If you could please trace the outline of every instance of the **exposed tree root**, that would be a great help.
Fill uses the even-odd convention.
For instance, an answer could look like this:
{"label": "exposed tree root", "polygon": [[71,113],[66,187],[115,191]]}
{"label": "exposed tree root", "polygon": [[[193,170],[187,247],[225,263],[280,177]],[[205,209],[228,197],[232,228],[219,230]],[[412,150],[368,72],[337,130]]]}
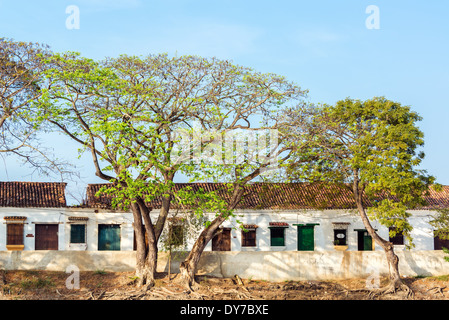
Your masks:
{"label": "exposed tree root", "polygon": [[248,292],[248,290],[245,286],[242,279],[237,275],[233,276],[235,277],[237,284],[243,288],[244,290]]}
{"label": "exposed tree root", "polygon": [[191,280],[187,272],[186,274],[178,273],[172,280],[179,285],[189,292],[195,292],[199,290],[201,286],[196,281],[194,276]]}
{"label": "exposed tree root", "polygon": [[400,291],[404,291],[407,299],[413,299],[414,297],[414,293],[412,289],[406,284],[399,280],[395,280],[397,281],[391,281],[386,287],[372,290],[369,294],[369,297],[372,299],[376,298],[376,297],[388,294],[395,294],[399,292]]}
{"label": "exposed tree root", "polygon": [[[158,288],[153,287],[151,290],[140,289],[136,290],[131,290],[124,292],[119,291],[115,291],[109,292],[103,291],[96,295],[93,291],[86,292],[87,300],[135,300],[150,299],[165,300],[169,299],[183,296],[186,292],[174,292],[162,287]],[[58,292],[59,295],[63,296],[62,294]]]}
{"label": "exposed tree root", "polygon": [[199,290],[201,286],[194,280],[191,285],[187,284],[187,285],[193,293],[194,292],[195,292]]}
{"label": "exposed tree root", "polygon": [[87,293],[89,296],[87,300],[98,300],[102,299],[106,292],[105,291],[101,291],[96,297],[94,294],[94,292],[90,291]]}
{"label": "exposed tree root", "polygon": [[443,290],[447,287],[443,286],[445,287],[434,287],[426,291],[431,293],[434,294],[438,294],[438,293],[442,295],[443,297],[444,295]]}

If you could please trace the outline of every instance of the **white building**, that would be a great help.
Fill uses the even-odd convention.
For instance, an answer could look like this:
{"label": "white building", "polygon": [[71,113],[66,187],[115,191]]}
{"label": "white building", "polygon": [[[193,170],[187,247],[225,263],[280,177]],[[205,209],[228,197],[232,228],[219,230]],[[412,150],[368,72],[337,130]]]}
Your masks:
{"label": "white building", "polygon": [[[381,250],[367,234],[362,222],[355,210],[351,209],[351,199],[344,191],[301,184],[253,184],[248,186],[247,191],[235,212],[236,217],[224,223],[220,234],[206,247],[206,251],[320,251],[346,250],[352,251]],[[135,249],[132,213],[112,210],[108,199],[104,197],[99,199],[94,196],[101,185],[89,185],[87,192],[88,199],[86,207],[67,207],[65,199],[65,183],[0,182],[0,251],[17,250],[47,250],[130,251]],[[432,191],[427,199],[430,206],[410,211],[412,215],[409,221],[413,227],[412,235],[415,247],[411,250],[439,250],[443,246],[449,246],[447,242],[434,238],[434,231],[429,222],[435,213],[435,208],[449,208],[449,187],[444,187],[442,192]],[[384,239],[389,239],[389,230],[374,220],[373,225]],[[213,191],[221,186],[216,184],[190,184],[195,187]],[[397,246],[397,250],[406,249],[403,237],[399,236],[391,240]],[[195,239],[191,237],[186,244],[187,250]],[[236,220],[242,221],[245,231],[241,230]],[[157,209],[152,214],[156,220]],[[187,184],[178,184],[180,189]]]}

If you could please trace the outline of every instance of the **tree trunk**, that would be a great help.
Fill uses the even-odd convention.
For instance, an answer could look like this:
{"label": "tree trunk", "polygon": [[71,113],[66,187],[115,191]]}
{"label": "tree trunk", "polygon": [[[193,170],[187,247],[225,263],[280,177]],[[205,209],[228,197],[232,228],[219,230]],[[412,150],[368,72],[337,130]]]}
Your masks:
{"label": "tree trunk", "polygon": [[[205,247],[214,236],[222,223],[228,219],[229,215],[227,214],[221,214],[211,222],[209,226],[203,230],[193,246],[192,249],[187,257],[180,265],[181,282],[191,291],[196,284],[194,276],[200,259]],[[228,207],[229,210],[233,210],[237,205],[241,199],[244,190],[242,185],[236,184],[235,183],[232,197]]]}
{"label": "tree trunk", "polygon": [[[136,245],[136,269],[135,274],[138,279],[137,282],[137,286],[140,287],[146,286],[147,289],[154,285],[155,276],[156,272],[158,251],[156,242],[154,240],[154,232],[149,215],[150,209],[143,205],[143,201],[139,200],[131,206],[134,219],[133,225],[135,233]],[[148,247],[146,244],[145,237],[148,237]],[[145,226],[142,222],[142,218],[145,222]]]}
{"label": "tree trunk", "polygon": [[196,282],[194,277],[200,259],[203,251],[206,246],[213,237],[219,227],[227,218],[220,216],[215,219],[212,222],[208,227],[203,230],[198,238],[195,243],[186,259],[180,264],[180,269],[181,281],[187,288],[191,290],[196,286]]}
{"label": "tree trunk", "polygon": [[403,290],[407,292],[407,296],[411,296],[414,294],[407,285],[403,283],[400,276],[399,267],[399,260],[398,256],[394,253],[394,245],[390,242],[385,240],[378,235],[376,231],[372,226],[369,220],[364,207],[362,195],[363,195],[363,187],[361,190],[359,187],[359,182],[357,177],[356,179],[356,174],[354,174],[353,190],[356,202],[357,208],[363,223],[367,231],[375,242],[381,246],[384,249],[389,267],[390,283],[386,288],[380,290],[378,293],[394,293],[399,289]]}
{"label": "tree trunk", "polygon": [[394,246],[390,244],[388,246],[384,247],[384,248],[389,266],[390,274],[390,279],[393,285],[396,286],[402,282],[399,271],[399,260],[398,256],[394,253]]}
{"label": "tree trunk", "polygon": [[171,281],[171,266],[172,254],[171,249],[169,249],[168,254],[168,280]]}
{"label": "tree trunk", "polygon": [[158,251],[150,248],[144,258],[142,256],[138,251],[136,254],[136,267],[135,274],[138,279],[137,280],[136,285],[139,287],[144,287],[144,286],[148,289],[154,286],[157,264]]}
{"label": "tree trunk", "polygon": [[401,280],[399,269],[399,260],[398,256],[394,253],[394,245],[388,241],[381,238],[370,224],[365,211],[363,210],[360,214],[364,223],[365,227],[370,235],[375,241],[378,244],[384,249],[389,267],[390,283],[384,288],[372,293],[372,297],[373,296],[384,293],[394,293],[398,291],[398,290],[402,290],[406,292],[408,298],[413,297],[413,293],[411,289]]}
{"label": "tree trunk", "polygon": [[147,256],[145,270],[146,271],[145,284],[146,288],[150,288],[154,286],[155,282],[155,278],[157,269],[158,253],[157,245],[153,244],[152,246],[150,243]]}
{"label": "tree trunk", "polygon": [[171,196],[163,197],[161,211],[159,214],[158,220],[155,227],[153,224],[150,217],[151,207],[148,207],[143,199],[138,196],[131,205],[134,221],[133,225],[136,236],[136,277],[138,277],[137,286],[142,287],[144,286],[148,289],[154,286],[156,273],[157,273],[158,249],[157,244],[163,229],[169,210],[171,202]]}
{"label": "tree trunk", "polygon": [[159,215],[156,223],[154,228],[156,243],[159,239],[162,233],[167,218],[170,210],[171,203],[172,197],[171,195],[166,195],[168,196],[163,196],[161,200],[161,207]]}
{"label": "tree trunk", "polygon": [[154,275],[153,268],[147,262],[147,260],[143,261],[138,261],[138,265],[136,265],[136,269],[135,274],[138,279],[137,280],[136,285],[141,288],[144,287],[151,288],[154,284]]}
{"label": "tree trunk", "polygon": [[137,278],[137,286],[142,286],[146,281],[146,272],[145,267],[146,253],[145,238],[141,214],[139,209],[137,205],[133,204],[132,206],[133,220],[133,227],[135,236],[136,246],[136,267],[135,274]]}

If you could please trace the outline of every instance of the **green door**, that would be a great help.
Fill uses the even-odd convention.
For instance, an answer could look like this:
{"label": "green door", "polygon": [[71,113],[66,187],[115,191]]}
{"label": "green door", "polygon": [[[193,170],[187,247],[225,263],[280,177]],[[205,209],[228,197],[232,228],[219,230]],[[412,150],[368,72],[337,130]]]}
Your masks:
{"label": "green door", "polygon": [[369,232],[364,232],[363,237],[364,247],[364,251],[372,251],[372,237],[367,233]]}
{"label": "green door", "polygon": [[120,225],[115,225],[99,224],[98,227],[98,250],[109,250],[120,251]]}
{"label": "green door", "polygon": [[298,240],[297,245],[298,251],[314,251],[314,226],[298,226],[297,231]]}
{"label": "green door", "polygon": [[373,249],[372,237],[370,236],[366,230],[357,230],[358,234],[358,250],[361,251],[372,251]]}

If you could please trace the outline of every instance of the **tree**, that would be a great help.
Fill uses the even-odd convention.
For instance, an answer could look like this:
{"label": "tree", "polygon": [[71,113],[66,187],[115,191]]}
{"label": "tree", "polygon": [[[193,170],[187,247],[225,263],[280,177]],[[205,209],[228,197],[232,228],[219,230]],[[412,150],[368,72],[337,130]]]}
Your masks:
{"label": "tree", "polygon": [[163,232],[160,240],[162,249],[168,253],[168,275],[170,281],[171,279],[171,259],[183,256],[188,249],[188,243],[190,239],[195,238],[198,233],[206,221],[203,215],[198,215],[198,210],[203,210],[201,207],[204,203],[199,202],[197,198],[201,198],[201,194],[199,197],[195,197],[194,201],[190,204],[188,204],[183,200],[184,204],[174,210],[171,210],[172,212],[167,220],[165,231]]}
{"label": "tree", "polygon": [[[299,94],[299,89],[278,76],[259,74],[250,69],[234,65],[228,61],[189,56],[170,58],[166,55],[154,55],[143,58],[124,56],[99,62],[84,58],[75,53],[68,53],[61,55],[53,55],[49,61],[54,67],[47,72],[48,88],[40,100],[40,107],[46,112],[44,119],[82,146],[84,151],[90,151],[97,176],[112,184],[100,191],[111,195],[114,205],[126,210],[132,209],[137,248],[136,257],[136,275],[139,279],[138,285],[153,286],[157,262],[158,244],[173,201],[180,205],[191,202],[193,197],[200,198],[210,207],[217,208],[221,202],[215,195],[188,189],[175,190],[174,177],[179,172],[192,172],[193,167],[189,161],[183,161],[183,157],[176,157],[175,144],[181,140],[176,134],[179,130],[191,130],[195,122],[206,128],[212,127],[223,132],[241,128],[248,119],[270,103],[278,103],[287,97]],[[156,223],[151,220],[150,213],[153,209],[150,204],[154,199],[160,199],[161,207]],[[197,145],[188,143],[184,148],[188,156],[194,153]]]}
{"label": "tree", "polygon": [[[424,157],[424,153],[418,150],[424,145],[423,134],[416,124],[422,118],[408,107],[379,96],[365,101],[347,99],[337,102],[335,106],[321,105],[314,108],[314,121],[310,124],[315,127],[314,135],[307,138],[310,142],[307,154],[317,156],[318,161],[302,162],[305,152],[291,158],[288,171],[292,178],[301,181],[319,181],[343,186],[353,193],[354,203],[368,233],[385,251],[390,271],[390,284],[377,293],[394,292],[399,289],[412,293],[401,279],[398,267],[399,259],[395,253],[393,244],[379,236],[371,224],[371,219],[376,219],[382,224],[406,236],[412,246],[410,234],[411,226],[407,220],[409,214],[406,210],[424,204],[423,196],[435,179],[422,170],[416,169]],[[298,115],[291,111],[287,116],[292,118],[293,124]],[[373,203],[370,208],[366,203]],[[296,139],[293,134],[290,139]]]}
{"label": "tree", "polygon": [[39,114],[33,103],[42,95],[41,87],[43,80],[43,73],[47,67],[45,60],[51,53],[47,46],[34,43],[21,42],[0,38],[0,154],[13,154],[21,158],[42,174],[56,172],[63,176],[69,172],[65,170],[67,165],[51,157],[48,149],[40,144],[38,132],[42,128]]}
{"label": "tree", "polygon": [[[154,283],[157,262],[158,242],[166,221],[172,199],[173,178],[176,172],[170,161],[171,131],[183,124],[191,108],[199,101],[204,93],[200,91],[192,93],[203,75],[201,73],[202,60],[196,61],[198,67],[193,71],[194,58],[171,59],[164,55],[150,56],[144,59],[124,56],[99,62],[84,58],[74,52],[61,55],[53,55],[49,61],[54,67],[47,72],[49,88],[40,101],[42,109],[46,111],[46,120],[62,132],[82,146],[82,151],[90,151],[97,176],[111,184],[99,191],[111,195],[113,206],[126,210],[131,209],[134,220],[133,224],[136,240],[136,274],[139,286],[151,287]],[[150,214],[153,208],[148,204],[157,198],[161,200],[162,205],[156,222],[151,221]]]}
{"label": "tree", "polygon": [[[285,122],[291,119],[281,117],[283,109],[293,108],[307,115],[308,104],[299,102],[304,98],[306,92],[297,86],[289,92],[295,92],[294,96],[285,93],[289,91],[280,90],[270,99],[261,104],[263,117],[261,126],[252,129],[253,119],[245,119],[247,123],[245,127],[246,131],[232,134],[230,139],[234,142],[227,144],[222,136],[213,143],[215,150],[222,150],[218,157],[214,155],[217,162],[202,161],[197,164],[198,168],[191,171],[195,179],[204,179],[222,183],[221,188],[221,198],[225,202],[215,208],[215,216],[205,227],[199,235],[187,257],[180,265],[181,280],[186,287],[192,289],[196,287],[195,272],[202,254],[207,244],[220,232],[219,227],[230,218],[235,216],[233,212],[244,196],[245,186],[252,181],[256,180],[269,181],[274,181],[276,177],[275,173],[290,156],[293,151],[298,155],[307,143],[301,136],[292,144],[285,136],[285,127],[292,124]],[[306,116],[300,120],[306,121]],[[281,83],[278,88],[282,88]]]}
{"label": "tree", "polygon": [[[444,208],[442,209],[440,208],[436,210],[436,214],[432,216],[430,222],[429,220],[430,225],[434,227],[434,237],[438,237],[440,239],[445,240],[449,240],[449,209]],[[441,191],[442,186],[438,184],[435,187],[436,191]],[[442,247],[442,249],[445,253],[449,253],[449,248]],[[449,257],[444,257],[445,261],[449,261]]]}

